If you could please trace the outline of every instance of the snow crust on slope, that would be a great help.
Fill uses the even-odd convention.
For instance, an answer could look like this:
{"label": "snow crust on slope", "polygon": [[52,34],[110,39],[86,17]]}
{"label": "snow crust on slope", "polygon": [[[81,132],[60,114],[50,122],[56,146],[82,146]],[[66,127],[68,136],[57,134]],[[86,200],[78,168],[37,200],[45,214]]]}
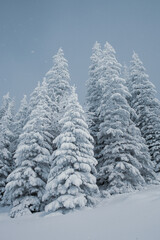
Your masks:
{"label": "snow crust on slope", "polygon": [[57,240],[160,240],[160,225],[159,227],[160,219],[160,186],[151,186],[147,188],[133,193],[117,195],[99,202],[98,206],[94,208],[86,208],[80,211],[76,211],[63,215],[55,213],[54,214],[46,215],[43,213],[39,213],[14,219],[11,219],[8,214],[9,208],[0,208],[0,226],[1,240],[26,240],[30,239],[39,240],[48,240],[52,239]]}

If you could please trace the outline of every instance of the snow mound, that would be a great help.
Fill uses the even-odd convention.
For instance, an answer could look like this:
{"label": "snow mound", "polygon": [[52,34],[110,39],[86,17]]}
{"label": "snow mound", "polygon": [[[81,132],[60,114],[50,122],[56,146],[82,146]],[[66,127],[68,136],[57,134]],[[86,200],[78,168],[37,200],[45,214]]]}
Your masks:
{"label": "snow mound", "polygon": [[8,214],[9,210],[8,208],[0,208],[0,231],[2,240],[26,240],[30,239],[39,240],[49,239],[60,240],[160,240],[160,229],[159,225],[160,219],[160,186],[150,186],[143,190],[125,194],[117,195],[100,201],[97,207],[93,208],[85,208],[80,211],[75,211],[64,215],[56,213],[48,215],[44,213],[39,213],[27,216],[23,216],[20,218],[11,219]]}

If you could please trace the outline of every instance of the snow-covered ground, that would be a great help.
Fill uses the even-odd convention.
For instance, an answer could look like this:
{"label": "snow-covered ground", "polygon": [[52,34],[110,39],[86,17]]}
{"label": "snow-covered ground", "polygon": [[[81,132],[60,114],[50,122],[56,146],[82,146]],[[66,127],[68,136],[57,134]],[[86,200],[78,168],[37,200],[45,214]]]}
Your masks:
{"label": "snow-covered ground", "polygon": [[3,240],[73,240],[160,240],[160,186],[151,186],[146,189],[132,193],[119,195],[103,200],[93,209],[85,209],[64,215],[52,214],[46,216],[42,213],[35,214],[28,216],[12,219],[8,215],[8,208],[0,208],[0,239]]}

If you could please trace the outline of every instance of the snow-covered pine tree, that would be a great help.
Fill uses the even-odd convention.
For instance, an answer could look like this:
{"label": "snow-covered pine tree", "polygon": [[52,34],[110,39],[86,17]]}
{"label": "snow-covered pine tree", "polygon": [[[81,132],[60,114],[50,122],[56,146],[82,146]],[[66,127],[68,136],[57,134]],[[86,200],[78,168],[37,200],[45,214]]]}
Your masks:
{"label": "snow-covered pine tree", "polygon": [[28,115],[28,107],[27,98],[25,94],[21,102],[20,107],[18,111],[15,116],[13,126],[14,124],[14,140],[12,146],[13,144],[13,152],[15,153],[16,150],[19,143],[19,137],[22,132],[23,128],[27,121]]}
{"label": "snow-covered pine tree", "polygon": [[125,63],[122,67],[122,72],[121,77],[125,79],[126,83],[127,86],[127,80],[129,76],[129,69],[127,65]]}
{"label": "snow-covered pine tree", "polygon": [[19,216],[42,210],[41,199],[44,192],[45,187],[47,180],[50,167],[50,156],[52,152],[52,135],[50,134],[51,126],[51,110],[48,104],[47,86],[44,81],[41,87],[39,85],[39,93],[37,90],[37,97],[35,94],[35,101],[37,104],[31,112],[28,120],[19,139],[20,141],[15,154],[17,168],[9,175],[7,180],[8,182],[4,196],[4,201],[12,203],[11,217]]}
{"label": "snow-covered pine tree", "polygon": [[7,112],[8,106],[12,100],[11,99],[9,95],[9,93],[7,93],[7,94],[3,96],[2,102],[2,106],[0,108],[0,121],[1,119],[5,114],[6,110]]}
{"label": "snow-covered pine tree", "polygon": [[4,193],[6,182],[8,176],[11,172],[13,168],[12,153],[12,147],[11,147],[13,139],[13,119],[14,105],[13,101],[9,98],[9,95],[5,95],[8,97],[6,98],[5,99],[7,104],[2,105],[6,107],[6,108],[7,109],[3,108],[4,109],[2,117],[0,120],[0,200],[1,202]]}
{"label": "snow-covered pine tree", "polygon": [[68,63],[64,56],[63,50],[60,48],[55,56],[53,56],[53,67],[47,72],[45,76],[47,84],[48,84],[48,90],[50,98],[54,101],[56,100],[59,103],[65,92],[68,91],[70,92],[70,84],[69,86],[70,76],[68,70]]}
{"label": "snow-covered pine tree", "polygon": [[52,127],[53,133],[51,134],[56,137],[59,133],[60,129],[59,122],[64,112],[66,105],[66,99],[70,93],[71,89],[70,84],[70,77],[68,69],[68,63],[64,56],[63,50],[60,48],[55,56],[53,56],[53,65],[51,69],[46,73],[45,78],[48,88],[48,94],[52,102]]}
{"label": "snow-covered pine tree", "polygon": [[41,85],[39,81],[37,85],[38,86],[36,86],[30,96],[30,98],[28,110],[28,114],[30,115],[30,113],[31,113],[33,109],[35,109],[39,101],[39,98],[36,96],[39,96],[39,94],[41,91]]}
{"label": "snow-covered pine tree", "polygon": [[131,106],[135,111],[137,115],[136,124],[140,128],[142,136],[144,137],[147,143],[151,157],[152,161],[154,161],[155,165],[155,171],[160,172],[160,102],[155,98],[156,93],[155,86],[150,82],[149,77],[146,73],[142,62],[135,52],[132,57],[130,68],[129,78],[127,83],[131,94],[129,101]]}
{"label": "snow-covered pine tree", "polygon": [[86,109],[87,115],[87,121],[89,128],[90,133],[94,139],[94,150],[95,158],[98,159],[99,151],[97,137],[97,135],[99,131],[99,123],[100,125],[99,118],[99,114],[98,110],[101,99],[102,93],[100,82],[101,74],[101,68],[102,52],[100,44],[96,42],[92,50],[91,63],[89,70],[89,78],[86,84],[87,90],[86,101],[87,105]]}
{"label": "snow-covered pine tree", "polygon": [[98,194],[98,188],[96,184],[96,177],[94,176],[96,172],[95,167],[97,162],[93,155],[93,139],[88,131],[88,126],[85,121],[84,112],[82,108],[78,102],[77,95],[73,89],[65,110],[65,113],[63,117],[60,122],[62,125],[61,131],[59,136],[54,140],[58,149],[53,153],[53,161],[50,172],[48,181],[46,187],[46,191],[43,200],[48,202],[45,208],[46,213],[47,212],[55,211],[59,210],[63,212],[76,208],[80,208],[94,203],[94,194]]}
{"label": "snow-covered pine tree", "polygon": [[102,147],[101,154],[101,158],[98,164],[98,182],[100,187],[105,190],[108,190],[111,194],[120,193],[131,191],[146,183],[150,182],[156,178],[152,169],[152,164],[145,141],[142,137],[140,131],[131,120],[131,115],[133,111],[129,105],[126,99],[130,95],[126,86],[124,78],[120,78],[121,65],[117,61],[115,55],[115,51],[109,43],[106,43],[104,49],[104,55],[103,62],[104,68],[103,77],[101,80],[103,85],[102,96],[102,101],[100,107],[100,114],[101,120],[99,138]]}

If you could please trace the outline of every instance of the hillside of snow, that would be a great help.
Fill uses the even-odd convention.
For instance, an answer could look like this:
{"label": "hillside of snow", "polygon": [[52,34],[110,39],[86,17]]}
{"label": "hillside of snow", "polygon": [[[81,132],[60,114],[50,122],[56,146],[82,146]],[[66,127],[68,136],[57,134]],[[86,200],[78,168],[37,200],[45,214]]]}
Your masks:
{"label": "hillside of snow", "polygon": [[160,240],[160,186],[150,186],[145,189],[136,192],[125,194],[117,195],[101,201],[99,203],[95,208],[86,208],[82,210],[66,214],[67,215],[55,214],[46,215],[43,213],[33,214],[33,215],[11,219],[8,214],[9,210],[8,208],[0,208],[0,239],[3,240],[57,240]]}

